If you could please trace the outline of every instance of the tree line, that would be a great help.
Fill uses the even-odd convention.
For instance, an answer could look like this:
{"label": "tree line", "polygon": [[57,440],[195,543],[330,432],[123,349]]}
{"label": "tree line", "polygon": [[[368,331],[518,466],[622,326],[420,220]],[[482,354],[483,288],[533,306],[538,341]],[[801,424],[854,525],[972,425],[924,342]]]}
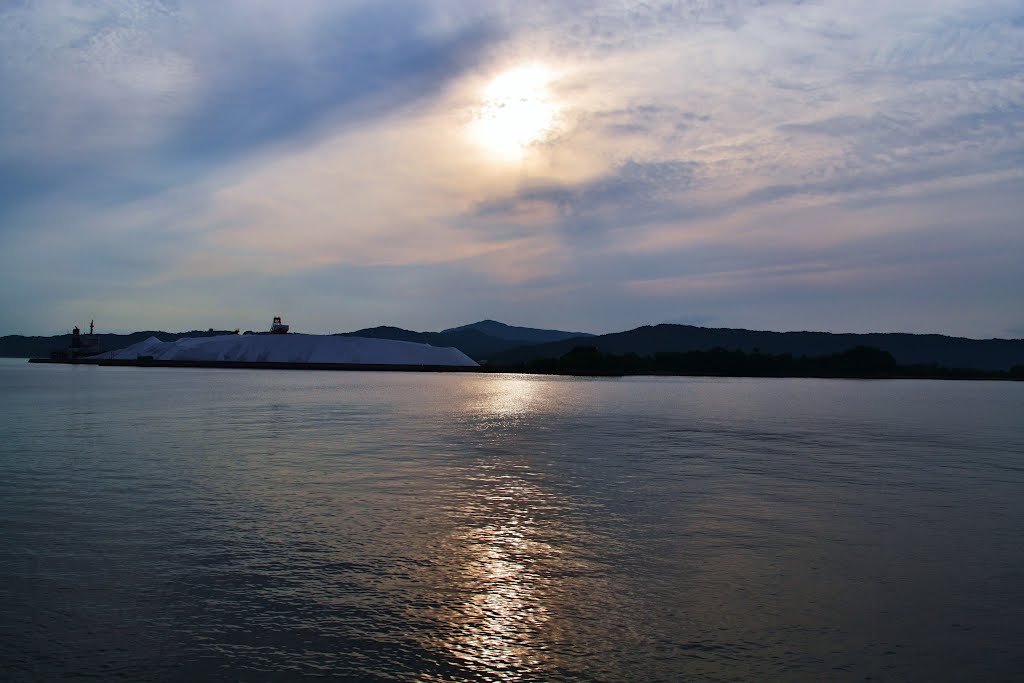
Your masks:
{"label": "tree line", "polygon": [[1024,379],[1024,365],[1016,365],[1008,371],[991,371],[963,368],[946,368],[933,363],[927,364],[899,365],[891,353],[870,346],[857,346],[846,351],[829,355],[813,357],[762,353],[756,349],[750,352],[720,348],[680,352],[660,352],[649,355],[604,353],[598,347],[581,345],[556,358],[537,358],[523,363],[486,366],[490,370],[506,372],[515,371],[546,374],[609,376],[638,375],[670,375],[768,377],[902,378],[991,379]]}

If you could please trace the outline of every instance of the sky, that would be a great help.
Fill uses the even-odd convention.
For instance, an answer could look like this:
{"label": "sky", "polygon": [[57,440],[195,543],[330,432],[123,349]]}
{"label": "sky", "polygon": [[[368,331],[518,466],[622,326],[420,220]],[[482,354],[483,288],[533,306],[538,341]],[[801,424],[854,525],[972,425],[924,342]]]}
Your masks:
{"label": "sky", "polygon": [[1018,0],[818,0],[534,1],[425,0],[352,2],[319,0],[39,1],[0,2],[0,334],[57,334],[95,319],[98,331],[264,328],[279,314],[298,332],[329,333],[383,324],[433,331],[489,317],[512,324],[603,333],[664,322],[750,329],[925,332],[974,337],[1024,337],[1024,5]]}

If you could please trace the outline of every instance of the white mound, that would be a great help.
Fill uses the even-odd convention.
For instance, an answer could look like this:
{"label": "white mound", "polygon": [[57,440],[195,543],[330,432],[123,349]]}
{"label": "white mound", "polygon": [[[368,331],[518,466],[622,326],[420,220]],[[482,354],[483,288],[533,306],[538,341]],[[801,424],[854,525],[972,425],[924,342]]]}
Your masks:
{"label": "white mound", "polygon": [[233,361],[255,362],[371,364],[392,365],[473,366],[478,364],[456,348],[432,346],[420,343],[358,337],[294,334],[229,335],[197,338],[183,338],[173,342],[165,342],[153,337],[123,349],[102,354],[94,358],[117,360],[135,360],[140,356],[150,356],[155,360]]}

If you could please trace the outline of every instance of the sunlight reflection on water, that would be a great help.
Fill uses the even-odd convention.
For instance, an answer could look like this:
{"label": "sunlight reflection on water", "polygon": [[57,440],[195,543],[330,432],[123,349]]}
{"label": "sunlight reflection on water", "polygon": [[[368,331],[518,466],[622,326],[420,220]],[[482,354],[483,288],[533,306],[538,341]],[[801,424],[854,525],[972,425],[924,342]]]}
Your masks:
{"label": "sunlight reflection on water", "polygon": [[[499,680],[534,680],[539,663],[538,650],[543,626],[549,617],[547,603],[555,589],[551,579],[560,575],[557,566],[560,554],[555,546],[543,539],[535,512],[536,508],[559,509],[566,503],[528,479],[538,473],[528,472],[501,473],[504,468],[491,462],[467,477],[474,493],[450,513],[457,521],[454,532],[446,548],[456,556],[440,558],[440,562],[457,568],[452,584],[466,598],[448,614],[449,622],[446,637],[433,645],[461,659],[468,669],[483,674],[490,672]],[[525,419],[542,408],[548,383],[512,376],[492,376],[479,390],[479,399],[465,411],[479,420],[477,428],[498,442]],[[563,529],[554,536],[569,536],[571,532]]]}
{"label": "sunlight reflection on water", "polygon": [[528,541],[514,518],[501,527],[490,526],[467,532],[460,542],[467,547],[470,555],[459,586],[473,597],[456,609],[457,621],[453,624],[455,639],[444,643],[445,649],[470,663],[471,667],[484,671],[495,669],[508,672],[516,678],[530,675],[530,668],[537,663],[531,659],[531,646],[537,637],[539,628],[547,618],[543,594],[539,589],[537,575],[530,572],[526,563],[535,563],[551,551],[541,543]]}

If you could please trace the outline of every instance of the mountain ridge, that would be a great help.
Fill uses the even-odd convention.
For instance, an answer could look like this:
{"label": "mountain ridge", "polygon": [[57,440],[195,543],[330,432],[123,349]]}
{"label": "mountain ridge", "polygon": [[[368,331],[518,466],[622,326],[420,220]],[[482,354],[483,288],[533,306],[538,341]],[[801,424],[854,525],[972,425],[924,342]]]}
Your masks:
{"label": "mountain ridge", "polygon": [[[935,364],[951,368],[973,368],[981,370],[1005,370],[1024,363],[1024,339],[974,339],[935,334],[889,333],[839,333],[804,331],[781,332],[671,324],[647,325],[624,331],[601,335],[567,336],[576,333],[536,328],[519,328],[489,319],[439,332],[419,332],[392,326],[381,326],[337,334],[416,342],[459,349],[475,360],[498,366],[522,364],[540,358],[557,358],[580,346],[591,346],[606,354],[625,354],[650,355],[660,352],[708,351],[715,348],[810,357],[840,353],[859,346],[867,346],[889,352],[901,364]],[[0,336],[0,357],[46,357],[50,351],[68,347],[70,334],[47,337],[27,337],[19,335]],[[167,342],[186,336],[204,336],[229,333],[209,330],[178,333],[145,331],[122,335],[105,334],[99,335],[101,344],[107,351],[122,348],[152,335]],[[516,338],[500,338],[484,333],[481,327],[511,334],[522,330],[546,332],[562,336],[557,341],[538,343]]]}
{"label": "mountain ridge", "polygon": [[391,326],[376,326],[378,327],[360,329],[353,332],[338,333],[339,336],[357,336],[424,343],[436,346],[457,348],[476,360],[484,360],[497,353],[517,348],[528,342],[512,341],[495,338],[472,329],[450,332],[418,332]]}
{"label": "mountain ridge", "polygon": [[838,333],[805,331],[789,332],[760,331],[737,328],[706,328],[689,325],[662,324],[643,326],[630,330],[591,337],[584,340],[566,340],[503,352],[490,359],[492,363],[520,363],[539,358],[560,357],[577,346],[592,346],[604,353],[649,355],[660,352],[678,352],[708,350],[718,347],[731,350],[758,351],[765,353],[822,356],[842,352],[858,346],[867,346],[890,352],[900,364],[934,363],[947,367],[974,368],[988,370],[1005,370],[1024,361],[1024,339],[995,339],[979,340],[935,334],[887,333]]}
{"label": "mountain ridge", "polygon": [[526,327],[509,325],[492,319],[486,319],[477,322],[443,330],[442,333],[452,333],[470,330],[475,330],[489,336],[510,341],[520,341],[524,343],[544,343],[560,341],[565,339],[596,336],[590,333]]}

